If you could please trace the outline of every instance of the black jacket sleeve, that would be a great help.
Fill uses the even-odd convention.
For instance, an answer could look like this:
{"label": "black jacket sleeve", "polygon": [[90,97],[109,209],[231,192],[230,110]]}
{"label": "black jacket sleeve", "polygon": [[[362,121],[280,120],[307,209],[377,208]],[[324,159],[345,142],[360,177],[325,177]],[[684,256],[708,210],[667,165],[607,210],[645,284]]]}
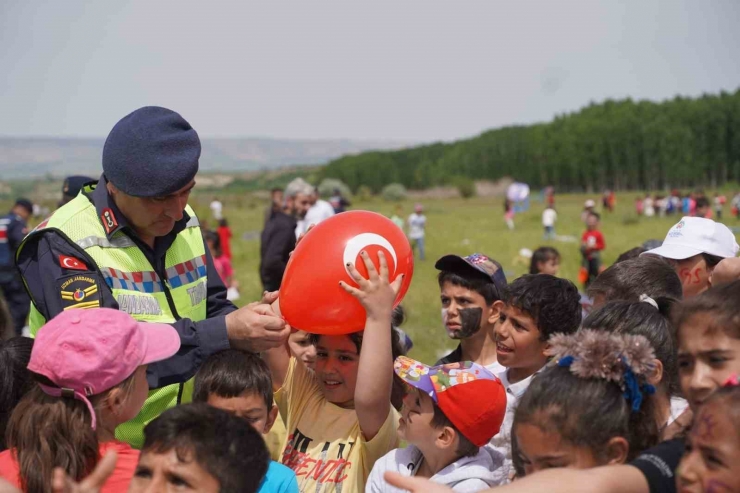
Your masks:
{"label": "black jacket sleeve", "polygon": [[264,245],[262,246],[263,256],[261,266],[261,273],[263,280],[268,280],[278,285],[280,284],[291,252],[294,249],[296,241],[295,232],[295,224],[277,218],[267,227],[271,227],[268,233],[263,238]]}
{"label": "black jacket sleeve", "polygon": [[[72,245],[61,235],[49,231],[28,239],[31,243],[24,246],[18,258],[18,268],[25,281],[26,288],[38,311],[48,320],[61,313],[69,302],[62,299],[63,284],[77,276],[88,278],[97,285],[97,306],[115,309],[119,309],[119,305],[99,271],[76,245]],[[181,319],[172,324],[181,338],[181,347],[178,353],[168,360],[149,365],[147,375],[151,389],[184,382],[193,376],[204,359],[214,353],[229,347],[224,316],[237,308],[225,298],[225,289],[216,272],[211,258],[207,253],[208,277],[208,301],[207,314],[209,318],[198,323],[188,319]],[[81,265],[73,264],[77,267],[71,270],[60,265],[64,257],[71,257],[80,261]]]}

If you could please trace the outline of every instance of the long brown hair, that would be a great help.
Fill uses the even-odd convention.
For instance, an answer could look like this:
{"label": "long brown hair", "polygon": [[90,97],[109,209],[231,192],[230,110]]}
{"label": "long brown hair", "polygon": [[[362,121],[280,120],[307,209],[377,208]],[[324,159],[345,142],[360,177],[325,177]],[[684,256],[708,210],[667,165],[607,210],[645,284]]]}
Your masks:
{"label": "long brown hair", "polygon": [[[92,429],[92,418],[88,409],[83,402],[75,399],[50,396],[45,393],[36,385],[19,403],[12,413],[7,427],[6,438],[19,467],[22,490],[27,493],[51,493],[51,481],[54,468],[59,467],[65,470],[71,478],[80,481],[94,469],[99,458],[99,446],[96,431]],[[133,375],[116,387],[122,390],[127,398],[133,390],[134,380]],[[89,398],[94,407],[106,399],[112,389]],[[50,381],[42,376],[34,374],[34,378],[42,384],[54,386]]]}

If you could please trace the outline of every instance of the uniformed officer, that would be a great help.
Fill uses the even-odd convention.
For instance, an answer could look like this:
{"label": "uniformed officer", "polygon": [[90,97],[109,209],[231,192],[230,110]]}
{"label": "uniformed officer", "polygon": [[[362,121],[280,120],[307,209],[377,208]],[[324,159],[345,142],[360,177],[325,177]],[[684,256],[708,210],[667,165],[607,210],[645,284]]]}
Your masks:
{"label": "uniformed officer", "polygon": [[226,299],[226,290],[214,268],[213,261],[203,240],[198,220],[187,201],[195,182],[201,148],[197,133],[179,114],[161,107],[144,107],[126,116],[115,125],[105,143],[102,156],[103,174],[96,184],[84,186],[80,194],[55,212],[28,235],[18,251],[18,264],[32,300],[30,327],[33,334],[48,320],[64,310],[103,307],[122,309],[140,321],[171,323],[180,334],[182,347],[178,354],[166,361],[149,366],[147,375],[152,392],[138,417],[116,429],[117,437],[136,446],[142,445],[142,427],[170,406],[189,400],[192,389],[189,381],[203,360],[213,353],[231,347],[257,352],[284,343],[290,331],[267,304],[254,304],[238,309]]}
{"label": "uniformed officer", "polygon": [[73,175],[65,178],[62,189],[62,199],[59,204],[60,207],[74,199],[80,192],[85,184],[97,181],[90,177],[81,175]]}
{"label": "uniformed officer", "polygon": [[0,219],[0,286],[12,320],[16,335],[21,335],[24,326],[29,313],[29,300],[17,271],[15,261],[15,254],[24,237],[28,233],[27,226],[27,221],[32,216],[33,205],[28,199],[18,199],[9,213]]}

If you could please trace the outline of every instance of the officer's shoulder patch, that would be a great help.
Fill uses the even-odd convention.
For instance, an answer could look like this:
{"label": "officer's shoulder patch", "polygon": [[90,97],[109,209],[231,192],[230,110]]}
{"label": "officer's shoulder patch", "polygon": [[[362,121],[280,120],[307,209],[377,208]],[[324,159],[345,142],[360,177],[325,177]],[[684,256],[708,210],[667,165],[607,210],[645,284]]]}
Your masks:
{"label": "officer's shoulder patch", "polygon": [[56,282],[59,293],[61,298],[63,310],[78,308],[96,308],[101,306],[102,299],[97,278],[94,274],[73,274],[60,277]]}

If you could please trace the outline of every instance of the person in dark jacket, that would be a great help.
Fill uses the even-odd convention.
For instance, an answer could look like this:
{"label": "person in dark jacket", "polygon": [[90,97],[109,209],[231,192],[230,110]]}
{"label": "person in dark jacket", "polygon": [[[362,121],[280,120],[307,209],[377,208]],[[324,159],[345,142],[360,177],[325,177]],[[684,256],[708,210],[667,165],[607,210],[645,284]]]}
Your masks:
{"label": "person in dark jacket", "polygon": [[16,335],[22,335],[22,330],[25,325],[30,309],[30,299],[26,293],[21,279],[16,269],[16,252],[23,239],[28,232],[27,221],[32,216],[33,204],[28,199],[18,199],[9,213],[0,218],[0,288],[12,320]]}
{"label": "person in dark jacket", "polygon": [[260,275],[264,289],[271,292],[279,289],[290,253],[294,249],[296,242],[296,233],[297,221],[304,218],[311,205],[310,200],[313,190],[311,186],[303,180],[299,178],[290,183],[285,190],[285,206],[283,211],[274,209],[261,235],[261,252]]}

